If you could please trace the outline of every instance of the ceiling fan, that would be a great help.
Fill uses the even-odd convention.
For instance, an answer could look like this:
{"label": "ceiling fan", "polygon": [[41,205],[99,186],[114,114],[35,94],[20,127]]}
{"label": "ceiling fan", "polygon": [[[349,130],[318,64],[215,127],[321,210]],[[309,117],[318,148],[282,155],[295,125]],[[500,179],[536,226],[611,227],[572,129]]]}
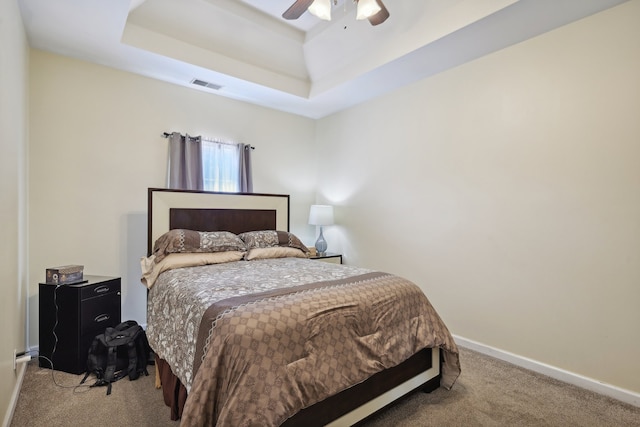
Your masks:
{"label": "ceiling fan", "polygon": [[[282,14],[283,18],[290,20],[298,19],[306,10],[322,19],[327,20],[331,20],[331,2],[337,5],[337,0],[297,0]],[[367,19],[374,26],[383,23],[390,15],[388,11],[381,0],[353,0],[357,5],[357,19]]]}

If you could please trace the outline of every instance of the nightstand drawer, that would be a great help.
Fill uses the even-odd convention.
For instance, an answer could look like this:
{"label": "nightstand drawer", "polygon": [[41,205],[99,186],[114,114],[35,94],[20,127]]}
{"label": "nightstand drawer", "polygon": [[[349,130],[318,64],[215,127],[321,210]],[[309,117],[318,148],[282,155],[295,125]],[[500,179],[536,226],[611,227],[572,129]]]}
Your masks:
{"label": "nightstand drawer", "polygon": [[[95,297],[106,295],[111,293],[115,293],[120,292],[121,283],[120,279],[114,278],[116,279],[106,280],[101,282],[95,283],[90,283],[80,288],[80,296],[81,300],[83,300]],[[98,277],[96,276],[89,276],[92,277]]]}
{"label": "nightstand drawer", "polygon": [[80,334],[83,335],[87,333],[95,332],[95,335],[104,331],[107,326],[115,326],[120,322],[121,314],[120,294],[117,292],[98,297],[91,298],[82,301],[80,309],[81,310],[80,321]]}

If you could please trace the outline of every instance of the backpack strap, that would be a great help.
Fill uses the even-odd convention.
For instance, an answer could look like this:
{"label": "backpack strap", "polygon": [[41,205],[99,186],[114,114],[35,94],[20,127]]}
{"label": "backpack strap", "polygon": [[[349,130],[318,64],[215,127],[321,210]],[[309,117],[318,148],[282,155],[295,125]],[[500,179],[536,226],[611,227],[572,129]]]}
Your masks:
{"label": "backpack strap", "polygon": [[114,378],[117,360],[117,346],[111,346],[107,348],[107,365],[105,370],[104,379],[109,382]]}
{"label": "backpack strap", "polygon": [[134,338],[127,343],[128,363],[127,373],[130,380],[134,380],[138,378],[139,374],[137,368],[138,359],[137,354],[136,340],[134,335]]}
{"label": "backpack strap", "polygon": [[122,370],[116,373],[117,359],[117,346],[111,346],[107,348],[107,366],[103,377],[98,379],[91,387],[107,385],[107,390],[106,394],[111,395],[112,383],[117,381],[125,376],[126,376],[126,371]]}
{"label": "backpack strap", "polygon": [[147,368],[147,364],[149,363],[150,352],[150,348],[146,334],[146,332],[142,329],[141,329],[135,340],[136,345],[137,349],[138,363],[138,369],[137,369],[139,373],[144,373],[145,377],[149,375]]}
{"label": "backpack strap", "polygon": [[85,375],[81,381],[80,384],[83,384],[91,373],[93,373],[89,370],[88,369]]}
{"label": "backpack strap", "polygon": [[106,364],[105,357],[102,353],[102,349],[105,345],[104,334],[100,334],[95,336],[88,351],[86,374],[79,384],[83,384],[89,376],[93,373],[95,374],[97,378],[102,378],[104,374],[103,366]]}
{"label": "backpack strap", "polygon": [[146,377],[149,375],[146,367],[149,357],[149,346],[145,332],[140,325],[136,325],[132,332],[131,340],[128,344],[128,356],[129,360],[128,365],[128,374],[130,380],[136,380],[143,372]]}

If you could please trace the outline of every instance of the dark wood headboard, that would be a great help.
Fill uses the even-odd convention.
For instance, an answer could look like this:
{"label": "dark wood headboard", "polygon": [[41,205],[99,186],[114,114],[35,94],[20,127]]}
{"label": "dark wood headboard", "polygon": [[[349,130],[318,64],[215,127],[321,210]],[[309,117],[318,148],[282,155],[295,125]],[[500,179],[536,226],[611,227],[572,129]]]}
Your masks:
{"label": "dark wood headboard", "polygon": [[276,230],[276,211],[259,209],[257,210],[235,209],[208,209],[170,208],[169,226],[171,230],[179,228],[188,229],[199,231],[229,231],[233,233],[238,234],[248,231],[267,230]]}
{"label": "dark wood headboard", "polygon": [[269,229],[289,231],[289,214],[290,204],[288,195],[248,193],[226,193],[148,188],[148,231],[147,254],[151,254],[155,240],[170,229],[182,228],[200,231],[228,231],[238,234],[243,232]]}

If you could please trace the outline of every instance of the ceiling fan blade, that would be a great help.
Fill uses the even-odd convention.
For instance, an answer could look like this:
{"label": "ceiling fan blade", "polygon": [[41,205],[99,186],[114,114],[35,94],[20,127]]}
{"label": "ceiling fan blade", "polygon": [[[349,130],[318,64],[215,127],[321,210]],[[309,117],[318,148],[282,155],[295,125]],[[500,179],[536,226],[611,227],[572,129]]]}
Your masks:
{"label": "ceiling fan blade", "polygon": [[381,8],[379,12],[372,16],[368,18],[368,19],[372,26],[378,25],[384,22],[390,15],[388,11],[384,5],[381,0],[376,0],[376,1]]}
{"label": "ceiling fan blade", "polygon": [[281,15],[285,19],[292,20],[297,19],[304,13],[313,2],[313,0],[297,0]]}

